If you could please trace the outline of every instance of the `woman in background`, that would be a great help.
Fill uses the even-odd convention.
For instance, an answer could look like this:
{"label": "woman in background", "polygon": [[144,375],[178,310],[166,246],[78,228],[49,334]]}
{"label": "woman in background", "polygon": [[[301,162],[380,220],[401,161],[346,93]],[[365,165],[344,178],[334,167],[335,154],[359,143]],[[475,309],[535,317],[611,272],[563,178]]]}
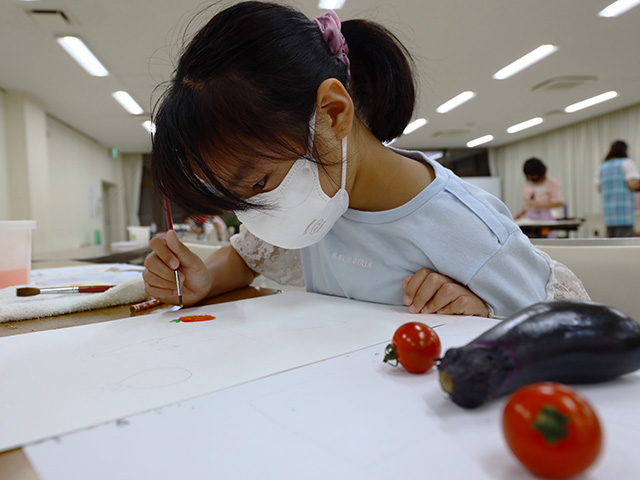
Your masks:
{"label": "woman in background", "polygon": [[634,162],[628,158],[627,145],[624,141],[618,140],[613,142],[603,164],[599,167],[598,184],[598,191],[602,194],[603,218],[608,237],[634,237],[634,191],[640,191],[640,174]]}
{"label": "woman in background", "polygon": [[[565,206],[562,191],[559,184],[556,179],[546,174],[547,168],[545,164],[538,158],[530,158],[523,164],[523,171],[527,181],[523,190],[523,197],[524,207],[515,217],[516,219],[524,217],[534,220],[554,220],[555,218],[551,212],[551,209]],[[523,230],[530,237],[548,236],[546,235],[540,235],[540,230],[536,229],[529,231]]]}

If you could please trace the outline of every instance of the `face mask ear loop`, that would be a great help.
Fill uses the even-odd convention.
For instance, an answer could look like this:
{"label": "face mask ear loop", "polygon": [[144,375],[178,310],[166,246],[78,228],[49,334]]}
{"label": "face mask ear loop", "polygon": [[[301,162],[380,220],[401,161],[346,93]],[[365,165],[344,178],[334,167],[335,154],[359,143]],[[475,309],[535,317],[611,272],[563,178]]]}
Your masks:
{"label": "face mask ear loop", "polygon": [[313,147],[315,132],[316,115],[316,111],[314,108],[314,111],[310,120],[309,125],[309,135],[308,150],[308,154],[311,159],[313,158]]}
{"label": "face mask ear loop", "polygon": [[347,136],[345,135],[342,140],[342,164],[341,169],[342,167],[341,189],[345,189],[346,187],[346,182],[347,160]]}

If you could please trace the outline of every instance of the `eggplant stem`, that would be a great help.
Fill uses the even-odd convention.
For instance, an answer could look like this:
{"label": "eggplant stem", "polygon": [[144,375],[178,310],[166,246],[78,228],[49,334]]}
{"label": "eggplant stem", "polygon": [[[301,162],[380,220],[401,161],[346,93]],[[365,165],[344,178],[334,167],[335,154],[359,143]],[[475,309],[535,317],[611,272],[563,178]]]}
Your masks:
{"label": "eggplant stem", "polygon": [[455,388],[455,383],[451,375],[442,369],[439,373],[439,378],[441,386],[444,391],[450,395],[452,395]]}

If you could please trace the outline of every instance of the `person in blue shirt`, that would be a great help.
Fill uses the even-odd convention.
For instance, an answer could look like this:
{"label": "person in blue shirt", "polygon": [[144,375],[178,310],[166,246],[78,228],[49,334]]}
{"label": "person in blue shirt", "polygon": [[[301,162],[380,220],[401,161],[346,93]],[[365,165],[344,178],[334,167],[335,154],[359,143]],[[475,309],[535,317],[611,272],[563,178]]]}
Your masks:
{"label": "person in blue shirt", "polygon": [[264,2],[243,2],[218,12],[193,38],[181,56],[172,80],[153,117],[156,125],[152,155],[154,177],[163,194],[187,210],[209,215],[233,210],[243,224],[240,234],[232,238],[231,244],[202,261],[169,232],[165,239],[153,239],[143,275],[148,294],[164,302],[177,303],[174,269],[182,271],[184,305],[191,305],[209,297],[250,284],[259,272],[283,283],[304,284],[308,291],[374,302],[407,306],[410,312],[457,314],[504,317],[541,300],[556,298],[589,298],[579,280],[567,269],[533,247],[514,222],[507,208],[497,198],[461,180],[446,168],[420,154],[386,147],[385,143],[401,135],[413,114],[417,92],[411,56],[397,38],[383,26],[367,20],[341,21],[333,11],[312,19],[289,7]]}
{"label": "person in blue shirt", "polygon": [[599,167],[598,190],[602,196],[603,218],[607,231],[607,237],[634,237],[635,212],[634,191],[640,191],[640,174],[635,164],[628,157],[628,146],[624,141],[618,140],[613,142],[603,164]]}

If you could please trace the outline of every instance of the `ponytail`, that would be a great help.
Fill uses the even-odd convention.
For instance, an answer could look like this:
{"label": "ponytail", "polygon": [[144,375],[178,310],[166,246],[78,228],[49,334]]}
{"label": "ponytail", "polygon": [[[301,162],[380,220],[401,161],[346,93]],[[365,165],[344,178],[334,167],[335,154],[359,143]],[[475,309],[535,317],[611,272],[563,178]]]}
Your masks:
{"label": "ponytail", "polygon": [[380,141],[389,141],[399,136],[410,121],[414,110],[417,90],[413,70],[413,60],[410,54],[394,34],[379,24],[366,20],[350,20],[342,22],[342,32],[346,39],[349,49],[349,57],[351,64],[351,78],[349,91],[354,101],[357,116]]}

